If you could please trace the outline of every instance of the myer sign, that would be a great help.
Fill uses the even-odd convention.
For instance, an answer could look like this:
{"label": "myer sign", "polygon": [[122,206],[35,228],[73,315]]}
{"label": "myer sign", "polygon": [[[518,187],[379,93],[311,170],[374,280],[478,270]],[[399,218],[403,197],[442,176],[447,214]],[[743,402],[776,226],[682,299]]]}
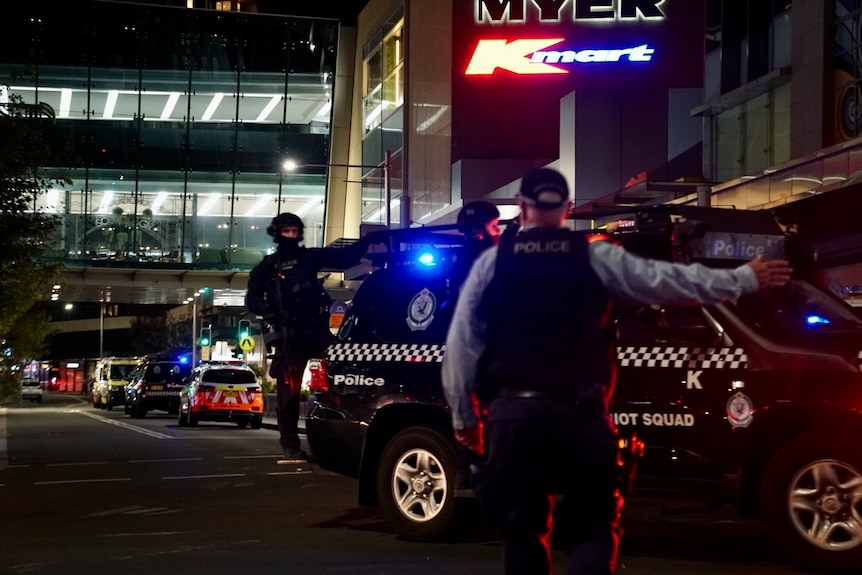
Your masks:
{"label": "myer sign", "polygon": [[[642,40],[628,41],[624,44],[605,34],[600,44],[594,40],[592,45],[579,34],[575,37],[526,37],[527,32],[520,26],[508,26],[507,38],[482,38],[478,40],[465,72],[467,76],[490,75],[499,69],[520,75],[569,74],[573,67],[611,65],[621,63],[649,63],[656,53],[656,47]],[[559,33],[561,29],[560,24],[567,22],[578,24],[601,23],[605,25],[617,22],[651,20],[662,20],[666,17],[661,7],[665,0],[476,0],[474,23],[478,26],[494,25],[495,33],[503,28],[495,25],[534,23],[534,31],[547,25],[548,30]]]}
{"label": "myer sign", "polygon": [[476,0],[476,11],[475,18],[477,23],[518,23],[526,21],[532,11],[541,22],[580,21],[601,21],[649,19],[662,19],[666,16],[660,6],[666,0]]}

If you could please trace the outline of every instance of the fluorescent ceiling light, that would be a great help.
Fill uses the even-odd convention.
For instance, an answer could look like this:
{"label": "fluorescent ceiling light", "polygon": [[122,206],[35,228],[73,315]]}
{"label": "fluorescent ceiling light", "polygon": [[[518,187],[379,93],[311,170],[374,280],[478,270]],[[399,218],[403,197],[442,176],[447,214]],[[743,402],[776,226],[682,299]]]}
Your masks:
{"label": "fluorescent ceiling light", "polygon": [[294,212],[297,216],[301,217],[305,215],[309,212],[316,207],[320,205],[321,201],[321,198],[314,198],[308,201]]}
{"label": "fluorescent ceiling light", "polygon": [[[380,221],[383,215],[385,207],[382,207],[368,217],[366,221],[371,222],[375,222]],[[397,211],[400,206],[400,198],[396,198],[390,202],[390,213]]]}
{"label": "fluorescent ceiling light", "polygon": [[178,101],[180,97],[180,92],[171,92],[160,116],[160,120],[166,120],[170,118]]}
{"label": "fluorescent ceiling light", "polygon": [[57,205],[59,198],[59,190],[55,188],[48,189],[46,196],[46,200],[45,211],[49,213],[56,213],[57,209]]}
{"label": "fluorescent ceiling light", "polygon": [[272,195],[266,194],[258,199],[249,209],[244,215],[247,217],[253,215],[262,207],[272,200]]}
{"label": "fluorescent ceiling light", "polygon": [[203,121],[209,121],[215,113],[219,105],[223,99],[225,95],[224,93],[215,93],[203,115],[201,119]]}
{"label": "fluorescent ceiling light", "polygon": [[198,216],[204,215],[210,209],[211,209],[220,198],[221,194],[216,192],[210,194],[209,198],[206,201],[202,207],[200,207],[197,213]]}
{"label": "fluorescent ceiling light", "polygon": [[105,106],[102,117],[105,119],[112,119],[114,111],[117,101],[119,93],[117,90],[110,90],[107,95]]}
{"label": "fluorescent ceiling light", "polygon": [[168,193],[163,191],[158,193],[157,197],[156,197],[151,206],[151,208],[154,213],[159,209],[166,199]]}
{"label": "fluorescent ceiling light", "polygon": [[67,88],[63,88],[60,92],[60,107],[58,111],[58,117],[63,118],[68,118],[70,111],[73,92],[72,89]]}
{"label": "fluorescent ceiling light", "polygon": [[281,95],[275,95],[271,97],[269,102],[260,113],[256,119],[257,122],[264,122],[268,116],[273,110],[280,102],[282,97]]}
{"label": "fluorescent ceiling light", "polygon": [[113,198],[114,194],[112,190],[106,190],[103,194],[97,213],[109,213],[109,208]]}
{"label": "fluorescent ceiling light", "polygon": [[325,120],[329,120],[329,113],[331,109],[331,101],[327,101],[316,115],[316,119]]}

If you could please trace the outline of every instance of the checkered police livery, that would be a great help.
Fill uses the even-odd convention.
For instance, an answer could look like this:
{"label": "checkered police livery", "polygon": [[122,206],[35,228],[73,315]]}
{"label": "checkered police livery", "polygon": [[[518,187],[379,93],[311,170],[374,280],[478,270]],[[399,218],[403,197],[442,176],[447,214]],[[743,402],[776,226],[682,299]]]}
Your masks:
{"label": "checkered police livery", "polygon": [[442,362],[445,349],[445,344],[401,344],[339,343],[329,347],[327,351],[328,361],[335,362],[399,362],[422,363],[438,363]]}
{"label": "checkered police livery", "polygon": [[628,367],[706,369],[740,369],[745,367],[747,363],[747,357],[743,348],[699,348],[677,347],[655,347],[644,346],[640,347],[618,347],[618,359],[620,367]]}

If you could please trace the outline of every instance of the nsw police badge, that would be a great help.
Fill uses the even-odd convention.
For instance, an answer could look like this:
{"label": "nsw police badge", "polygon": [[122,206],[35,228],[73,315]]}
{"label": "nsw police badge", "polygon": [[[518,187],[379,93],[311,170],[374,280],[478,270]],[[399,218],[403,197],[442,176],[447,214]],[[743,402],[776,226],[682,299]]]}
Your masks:
{"label": "nsw police badge", "polygon": [[424,288],[412,298],[408,306],[406,322],[412,331],[425,330],[430,325],[434,318],[434,313],[436,309],[436,298],[434,294],[426,288]]}

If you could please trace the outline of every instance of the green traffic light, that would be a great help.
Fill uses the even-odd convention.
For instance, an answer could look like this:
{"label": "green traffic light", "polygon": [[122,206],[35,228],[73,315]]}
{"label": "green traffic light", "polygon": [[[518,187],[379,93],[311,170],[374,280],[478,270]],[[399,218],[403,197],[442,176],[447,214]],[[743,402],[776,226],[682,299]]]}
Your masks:
{"label": "green traffic light", "polygon": [[250,320],[240,320],[238,326],[238,339],[242,340],[250,336]]}

